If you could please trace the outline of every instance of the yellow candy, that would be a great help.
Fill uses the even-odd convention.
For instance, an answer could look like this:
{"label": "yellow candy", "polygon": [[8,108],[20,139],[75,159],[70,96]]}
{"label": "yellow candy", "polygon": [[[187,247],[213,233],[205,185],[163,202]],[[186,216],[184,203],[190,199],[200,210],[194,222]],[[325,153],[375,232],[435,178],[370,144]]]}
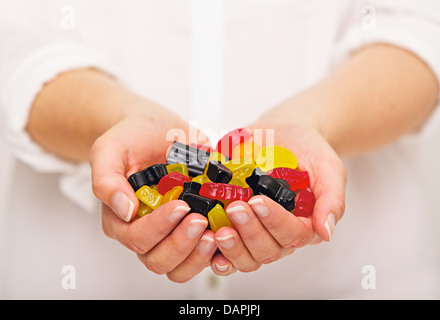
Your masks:
{"label": "yellow candy", "polygon": [[139,208],[137,213],[139,217],[142,217],[152,212],[154,209],[151,208],[145,204],[141,201],[139,201]]}
{"label": "yellow candy", "polygon": [[222,154],[216,151],[212,152],[211,151],[209,158],[208,157],[208,162],[212,160],[218,161],[222,163],[225,162],[226,162],[226,157]]}
{"label": "yellow candy", "polygon": [[262,171],[266,172],[275,168],[280,167],[285,167],[295,169],[298,167],[298,163],[297,159],[293,153],[289,150],[283,147],[279,146],[269,146],[261,148],[255,160],[256,164],[260,167]]}
{"label": "yellow candy", "polygon": [[261,146],[251,141],[247,142],[241,143],[234,148],[232,152],[232,159],[242,158],[247,159],[254,159],[256,155],[257,155],[261,148]]}
{"label": "yellow candy", "polygon": [[188,170],[188,169],[187,165],[179,163],[175,163],[177,164],[172,164],[166,165],[166,166],[168,173],[170,173],[176,171],[188,177],[189,177]]}
{"label": "yellow candy", "polygon": [[135,193],[138,199],[152,209],[154,209],[158,208],[161,204],[162,199],[163,197],[159,192],[152,188],[148,186],[144,185],[139,189]]}
{"label": "yellow candy", "polygon": [[211,209],[208,213],[208,220],[212,231],[215,232],[224,226],[233,227],[226,213],[223,208],[220,204],[216,204],[213,209]]}
{"label": "yellow candy", "polygon": [[233,159],[227,162],[223,163],[224,167],[225,165],[234,175],[234,173],[244,169],[252,166],[254,167],[256,166],[254,161],[252,160],[254,159],[246,158],[243,158],[239,159]]}
{"label": "yellow candy", "polygon": [[192,181],[202,184],[206,183],[207,182],[212,182],[207,176],[206,174],[201,174],[203,175],[199,175],[195,177],[190,181]]}
{"label": "yellow candy", "polygon": [[234,185],[240,186],[244,188],[249,188],[249,186],[245,181],[245,180],[238,178],[233,177],[229,182],[229,184]]}
{"label": "yellow candy", "polygon": [[172,188],[172,189],[165,193],[165,194],[162,199],[161,204],[163,204],[170,201],[178,199],[180,195],[183,190],[183,187],[181,186],[176,186]]}

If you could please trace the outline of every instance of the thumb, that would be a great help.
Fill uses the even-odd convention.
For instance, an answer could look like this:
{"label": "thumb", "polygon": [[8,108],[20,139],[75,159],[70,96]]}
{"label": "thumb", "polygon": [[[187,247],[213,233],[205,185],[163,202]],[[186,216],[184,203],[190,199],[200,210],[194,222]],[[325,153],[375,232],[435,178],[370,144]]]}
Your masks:
{"label": "thumb", "polygon": [[92,185],[95,196],[101,201],[113,210],[113,212],[123,220],[127,222],[131,220],[136,214],[139,206],[139,202],[133,190],[126,177],[126,171],[125,162],[121,157],[125,153],[118,149],[114,144],[110,146],[104,142],[97,140],[93,146],[90,153],[90,162],[92,174]]}

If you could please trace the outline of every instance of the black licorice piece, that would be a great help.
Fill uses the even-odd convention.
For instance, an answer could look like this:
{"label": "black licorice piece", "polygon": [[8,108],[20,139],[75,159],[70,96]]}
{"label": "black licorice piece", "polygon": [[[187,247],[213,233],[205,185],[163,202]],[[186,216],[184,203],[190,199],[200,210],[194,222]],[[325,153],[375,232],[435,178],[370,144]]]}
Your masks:
{"label": "black licorice piece", "polygon": [[205,151],[197,148],[186,145],[176,141],[171,147],[167,156],[166,165],[180,163],[186,164],[188,168],[188,172],[189,176],[194,177],[203,174],[206,166],[209,160],[210,152]]}
{"label": "black licorice piece", "polygon": [[148,185],[148,179],[143,170],[139,172],[137,172],[131,175],[128,179],[129,182],[135,191],[136,191],[145,185]]}
{"label": "black licorice piece", "polygon": [[190,182],[184,182],[183,189],[181,193],[178,198],[179,200],[183,200],[183,197],[187,194],[193,194],[198,195],[202,185],[199,183],[192,181]]}
{"label": "black licorice piece", "polygon": [[163,164],[155,164],[143,170],[133,174],[128,178],[129,182],[135,191],[136,191],[141,187],[145,185],[149,186],[157,184],[164,175],[168,174],[167,167]]}
{"label": "black licorice piece", "polygon": [[185,193],[182,198],[182,200],[186,202],[189,206],[191,209],[189,213],[196,212],[194,213],[199,213],[207,217],[208,213],[217,203],[217,201],[213,199],[207,198],[196,194],[190,193]]}
{"label": "black licorice piece", "polygon": [[253,191],[254,195],[263,195],[267,196],[278,203],[283,206],[286,210],[291,211],[295,208],[295,204],[294,200],[296,195],[297,194],[285,186],[283,182],[278,181],[274,178],[262,172],[260,168],[256,168],[250,177],[246,178],[246,181]]}
{"label": "black licorice piece", "polygon": [[228,168],[219,162],[220,161],[211,160],[207,165],[207,170],[206,175],[212,182],[219,183],[225,183],[225,184],[229,183],[232,178],[232,171]]}

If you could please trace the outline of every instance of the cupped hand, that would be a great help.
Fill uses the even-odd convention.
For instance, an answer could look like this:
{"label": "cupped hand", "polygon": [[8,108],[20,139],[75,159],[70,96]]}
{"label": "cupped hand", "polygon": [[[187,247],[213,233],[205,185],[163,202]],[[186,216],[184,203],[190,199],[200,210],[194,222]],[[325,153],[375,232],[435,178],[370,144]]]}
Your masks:
{"label": "cupped hand", "polygon": [[[105,234],[109,237],[116,240],[137,254],[140,261],[151,271],[158,274],[165,274],[174,282],[184,282],[189,280],[209,265],[216,248],[212,231],[206,229],[208,222],[204,216],[194,213],[187,214],[191,210],[186,203],[180,200],[176,200],[166,203],[147,215],[135,219],[139,205],[139,201],[127,179],[130,175],[156,163],[165,163],[167,149],[173,141],[167,141],[166,137],[170,138],[169,132],[184,133],[191,129],[187,125],[171,114],[165,114],[161,117],[153,117],[140,113],[126,116],[95,141],[90,154],[90,163],[92,171],[92,182],[93,190],[97,198],[102,201],[102,223]],[[180,135],[180,139],[186,138]],[[187,140],[182,142],[191,143]]]}
{"label": "cupped hand", "polygon": [[291,253],[297,248],[323,241],[330,241],[336,224],[343,216],[345,209],[345,197],[346,171],[340,158],[322,136],[317,129],[311,126],[296,124],[282,120],[261,121],[252,125],[249,129],[274,130],[274,143],[292,151],[298,159],[298,169],[309,173],[311,188],[316,199],[312,215],[308,217],[296,216],[266,196],[255,196],[247,202],[238,201],[230,204],[225,210],[235,228],[224,227],[217,231],[214,236],[220,252],[215,255],[211,262],[211,268],[217,275],[227,275],[237,270],[247,272],[256,270],[263,264],[271,263]]}

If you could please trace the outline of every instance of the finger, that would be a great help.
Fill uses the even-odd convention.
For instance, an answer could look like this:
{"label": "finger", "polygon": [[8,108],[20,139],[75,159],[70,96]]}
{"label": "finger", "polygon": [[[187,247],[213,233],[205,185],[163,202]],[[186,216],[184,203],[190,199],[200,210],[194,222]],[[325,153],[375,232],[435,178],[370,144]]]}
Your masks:
{"label": "finger", "polygon": [[134,218],[138,210],[139,202],[133,190],[126,177],[126,165],[121,158],[125,151],[121,149],[115,144],[110,144],[106,139],[98,138],[94,144],[90,153],[90,163],[92,175],[92,185],[95,196],[106,205],[123,220],[127,222]]}
{"label": "finger", "polygon": [[103,204],[102,220],[103,228],[106,235],[118,241],[131,250],[139,254],[143,254],[147,252],[171,233],[185,215],[190,211],[190,207],[183,201],[179,200],[173,200],[162,205],[151,213],[129,223],[123,221],[117,217],[109,207]]}
{"label": "finger", "polygon": [[138,256],[147,268],[157,274],[164,274],[173,270],[189,256],[199,241],[208,224],[207,218],[197,213],[191,213],[183,219],[179,225],[173,230],[169,236],[165,238],[152,249],[145,254]]}
{"label": "finger", "polygon": [[215,235],[215,239],[218,246],[223,255],[227,260],[231,262],[234,267],[240,271],[245,272],[249,272],[257,270],[261,265],[261,263],[257,262],[248,250],[241,239],[238,233],[235,229],[228,227],[223,227],[216,231]]}
{"label": "finger", "polygon": [[307,244],[315,243],[316,238],[311,219],[301,217],[297,217],[292,213],[286,210],[280,205],[266,196],[259,195],[251,198],[248,202],[252,209],[258,217],[264,227],[282,248],[292,249],[301,247]]}
{"label": "finger", "polygon": [[281,247],[278,243],[266,229],[254,213],[248,204],[242,201],[235,201],[227,207],[226,212],[229,218],[238,232],[242,241],[253,257],[258,263],[265,264],[270,263],[279,259],[281,255]]}
{"label": "finger", "polygon": [[231,274],[236,272],[237,269],[234,266],[228,259],[224,257],[224,255],[220,252],[215,255],[211,261],[211,268],[213,272],[217,275],[222,276],[227,276]]}
{"label": "finger", "polygon": [[210,230],[205,230],[195,248],[185,260],[174,269],[167,273],[167,277],[172,281],[182,283],[188,281],[198,274],[205,268],[210,265],[211,260],[215,252],[217,247],[215,243],[214,237],[214,233]]}
{"label": "finger", "polygon": [[316,199],[312,217],[313,221],[313,226],[317,234],[325,241],[330,241],[333,235],[336,222],[342,218],[345,210],[345,197],[346,175],[345,169],[340,161],[327,161],[320,164],[319,171],[315,172],[311,188],[312,189]]}

